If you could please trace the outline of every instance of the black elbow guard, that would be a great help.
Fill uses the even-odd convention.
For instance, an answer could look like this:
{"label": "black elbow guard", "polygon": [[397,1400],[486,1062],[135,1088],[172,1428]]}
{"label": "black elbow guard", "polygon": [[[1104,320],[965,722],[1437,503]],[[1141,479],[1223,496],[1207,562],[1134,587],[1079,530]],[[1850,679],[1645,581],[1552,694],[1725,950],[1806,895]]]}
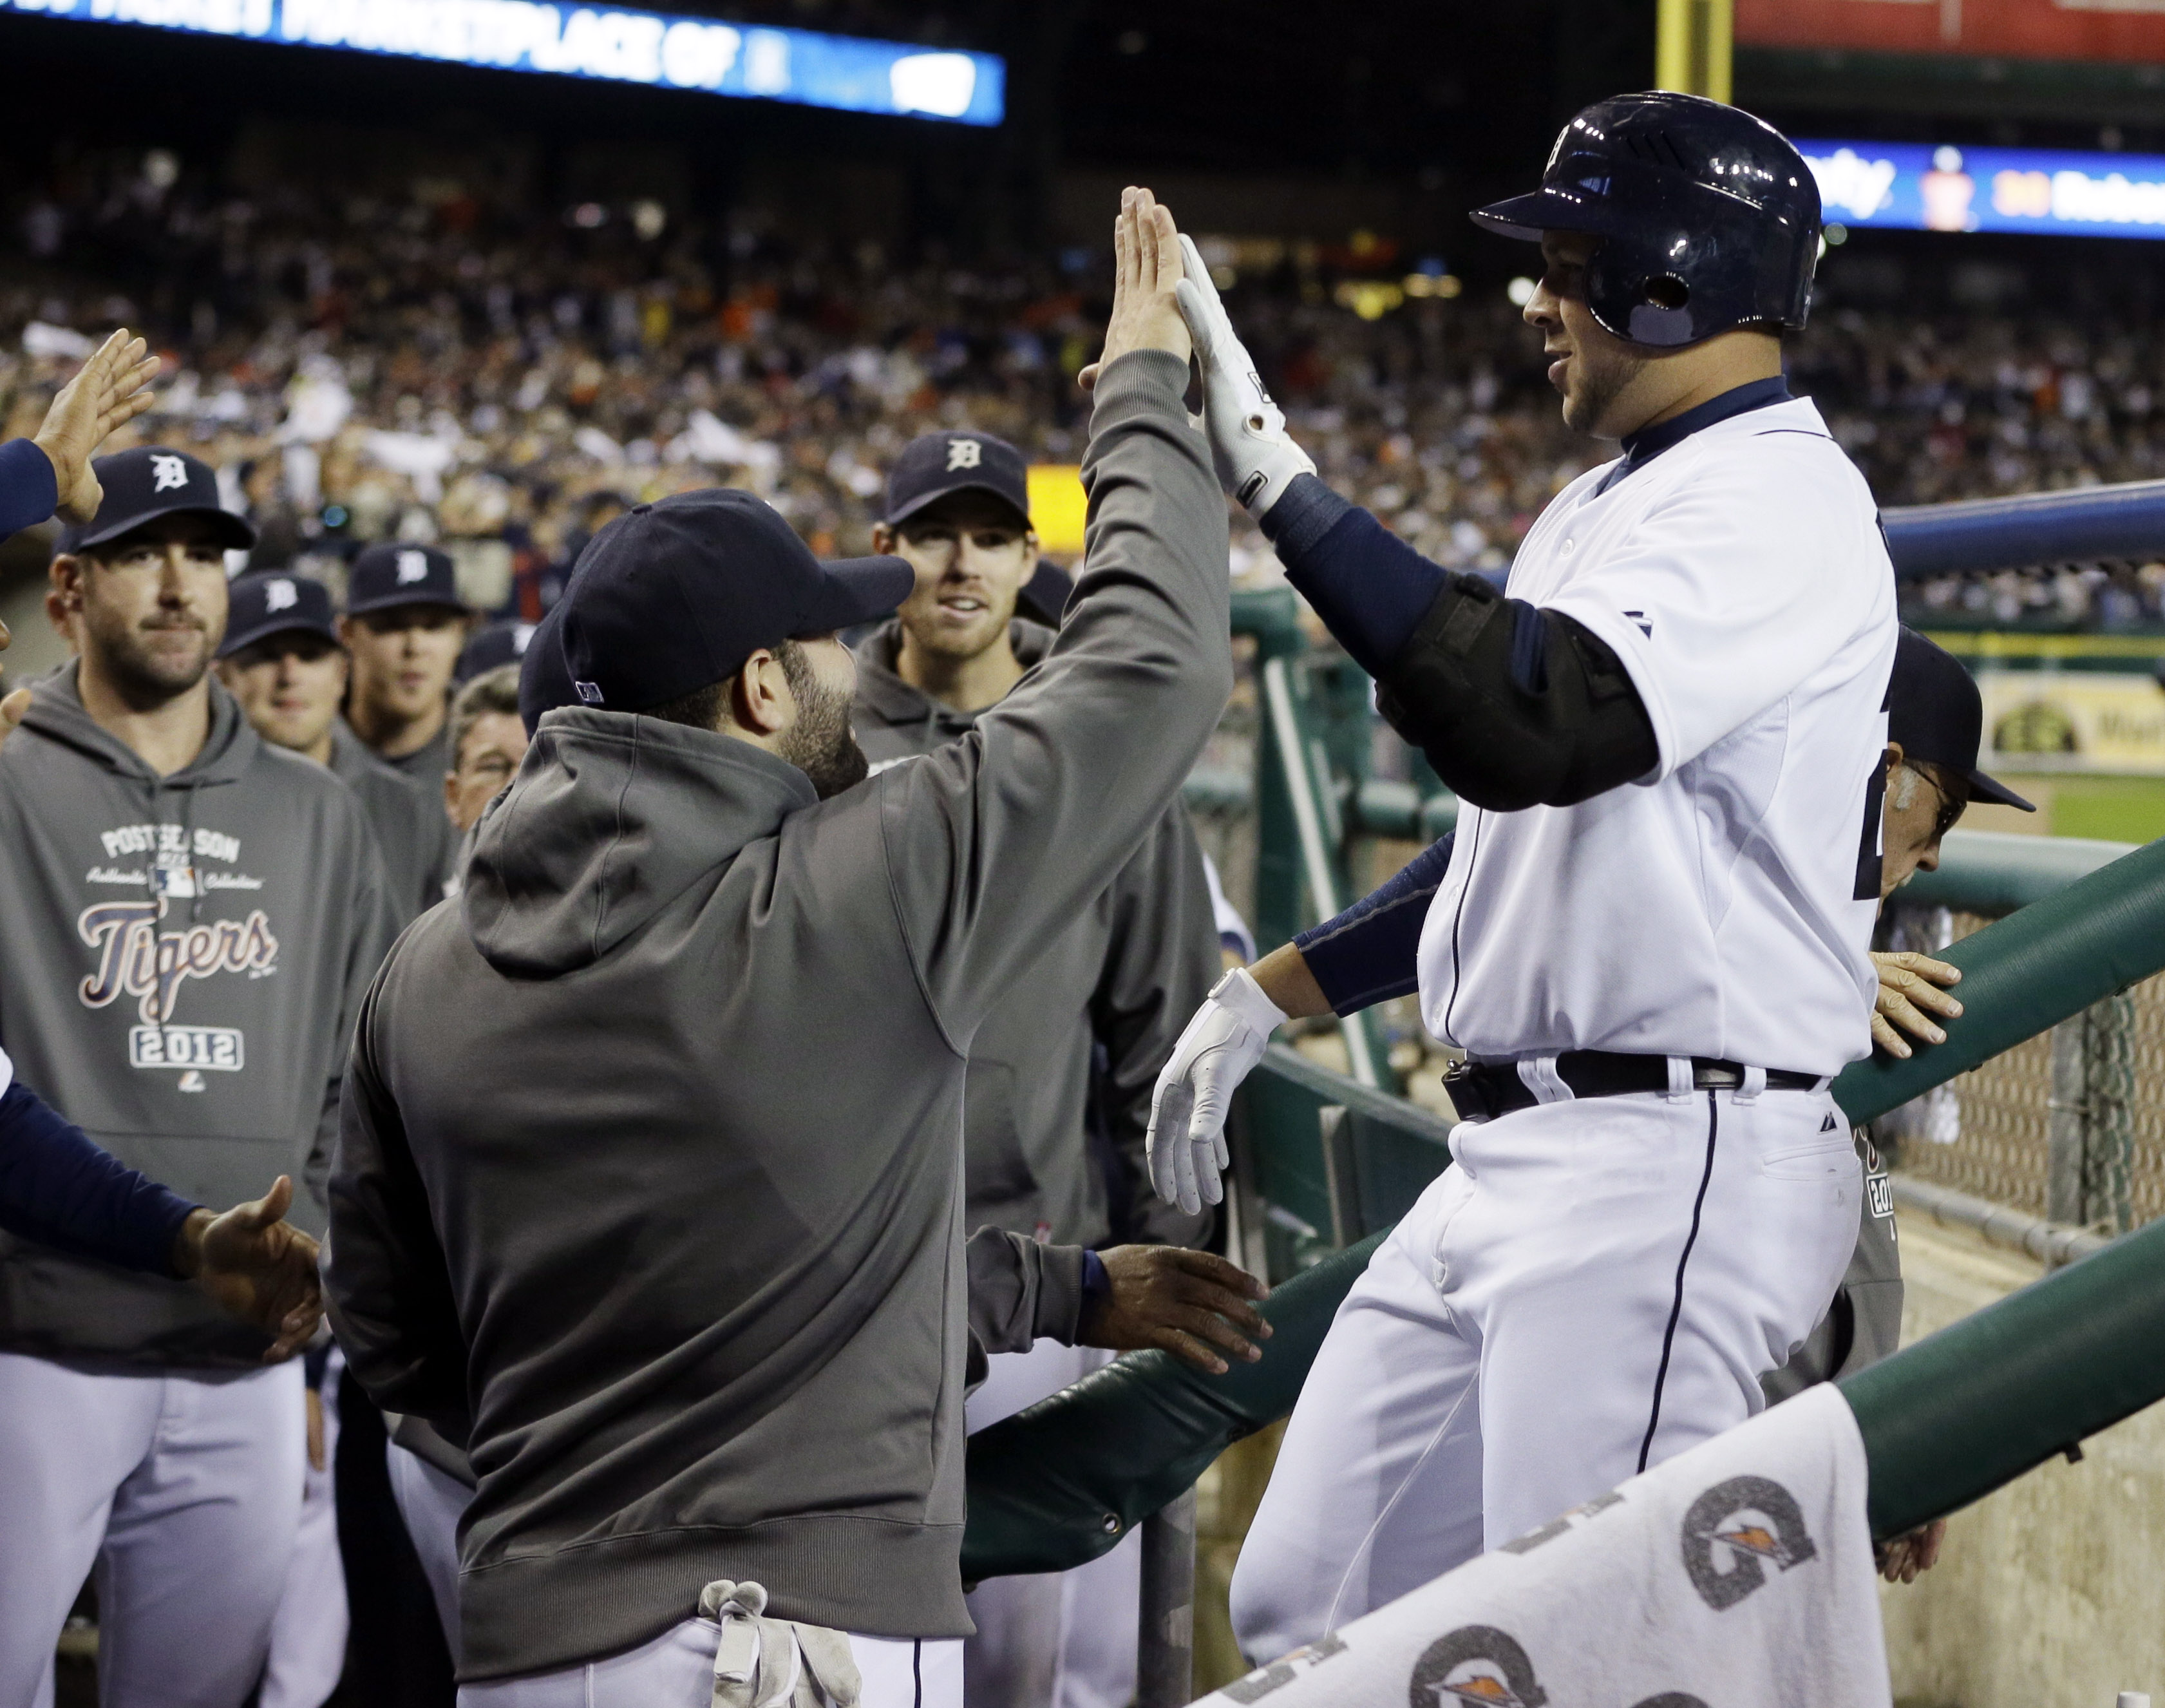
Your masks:
{"label": "black elbow guard", "polygon": [[1511,812],[1536,804],[1571,805],[1643,776],[1658,763],[1658,746],[1646,709],[1614,651],[1584,626],[1563,614],[1506,598],[1478,577],[1454,573],[1378,684],[1378,710],[1401,735],[1421,749],[1441,779],[1463,799],[1487,809]]}

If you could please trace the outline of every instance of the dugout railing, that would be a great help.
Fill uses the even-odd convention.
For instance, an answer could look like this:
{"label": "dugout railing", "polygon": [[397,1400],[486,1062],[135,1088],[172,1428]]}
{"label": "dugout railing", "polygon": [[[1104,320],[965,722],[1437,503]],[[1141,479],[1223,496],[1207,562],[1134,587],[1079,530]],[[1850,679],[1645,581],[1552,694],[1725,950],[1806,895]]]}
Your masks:
{"label": "dugout railing", "polygon": [[[1989,1131],[1995,1109],[2042,1094],[2044,1138],[2015,1169],[1973,1180],[1948,1159],[1992,1148],[1936,1144],[1927,1118],[1895,1189],[1907,1208],[1961,1223],[2065,1269],[1845,1384],[1868,1447],[1874,1533],[1890,1535],[1969,1501],[2165,1394],[2165,1228],[2107,1244],[2156,1215],[2135,1165],[2136,1065],[2165,1029],[2165,1003],[2136,988],[2165,968],[2165,850],[1957,831],[1937,873],[1921,874],[1890,911],[1899,931],[1964,967],[1965,1018],[1946,1042],[1904,1062],[1860,1062],[1836,1087],[1852,1119],[1867,1122],[1937,1094]],[[1268,1309],[1276,1332],[1263,1362],[1212,1381],[1154,1354],[1135,1355],[972,1440],[966,1577],[1061,1568],[1099,1554],[1139,1523],[1144,1530],[1140,1708],[1183,1702],[1191,1695],[1195,1479],[1224,1447],[1288,1411],[1332,1312],[1382,1235],[1447,1162],[1445,1118],[1404,1100],[1374,1015],[1343,1027],[1346,1074],[1277,1045],[1236,1102],[1231,1215],[1239,1256],[1281,1284]],[[1363,839],[1424,844],[1451,827],[1457,805],[1417,762],[1410,783],[1368,775],[1367,678],[1309,647],[1290,593],[1237,593],[1232,626],[1250,648],[1247,762],[1200,767],[1188,796],[1200,820],[1247,820],[1246,902],[1264,950],[1336,910],[1366,887],[1356,855]],[[1888,513],[1888,540],[1902,577],[2101,558],[2143,558],[2165,550],[2165,482]]]}

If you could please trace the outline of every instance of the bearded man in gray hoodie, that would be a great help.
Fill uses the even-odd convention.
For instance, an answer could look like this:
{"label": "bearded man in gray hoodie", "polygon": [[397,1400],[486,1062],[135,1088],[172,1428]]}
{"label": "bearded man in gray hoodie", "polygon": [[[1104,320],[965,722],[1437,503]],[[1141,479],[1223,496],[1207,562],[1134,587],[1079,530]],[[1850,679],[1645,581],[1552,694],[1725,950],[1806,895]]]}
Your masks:
{"label": "bearded man in gray hoodie", "polygon": [[[292,1219],[319,1232],[321,1189],[350,1021],[392,935],[382,862],[356,799],[327,772],[262,742],[208,672],[228,614],[224,551],[250,542],[248,525],[219,509],[213,471],[185,452],[146,447],[97,460],[103,499],[93,518],[65,531],[53,580],[82,646],[78,662],[35,687],[28,714],[0,753],[0,1040],[18,1070],[114,1156],[192,1198],[229,1203],[282,1171],[310,1183]],[[78,1585],[97,1563],[102,1611],[101,1681],[108,1701],[238,1703],[255,1684],[295,1542],[306,1447],[302,1371],[296,1363],[262,1368],[269,1336],[230,1318],[186,1284],[0,1235],[0,1702],[30,1701],[50,1687],[55,1642]]]}
{"label": "bearded man in gray hoodie", "polygon": [[1119,278],[1084,472],[1092,495],[1088,573],[1044,664],[963,739],[871,780],[848,724],[854,671],[834,631],[893,609],[911,577],[891,560],[819,567],[772,511],[746,493],[689,493],[632,510],[589,545],[564,599],[560,645],[581,706],[545,714],[517,780],[482,820],[461,900],[410,930],[372,990],[358,1031],[333,1189],[332,1314],[352,1368],[377,1400],[465,1439],[480,1484],[461,1530],[462,1699],[472,1708],[847,1698],[875,1708],[960,1701],[962,1397],[968,1353],[961,1187],[963,1078],[973,1036],[1041,941],[1098,894],[1178,790],[1230,693],[1224,506],[1183,401],[1190,344],[1172,298],[1181,266],[1172,219],[1144,192],[1128,192],[1118,229]]}

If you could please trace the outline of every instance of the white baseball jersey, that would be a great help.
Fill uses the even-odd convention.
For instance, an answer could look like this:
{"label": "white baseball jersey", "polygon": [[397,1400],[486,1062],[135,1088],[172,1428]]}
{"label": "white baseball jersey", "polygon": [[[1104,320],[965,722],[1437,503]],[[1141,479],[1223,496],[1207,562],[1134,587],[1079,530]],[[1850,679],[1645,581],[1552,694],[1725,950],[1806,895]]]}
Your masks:
{"label": "white baseball jersey", "polygon": [[1875,978],[1867,952],[1875,912],[1887,697],[1898,633],[1894,576],[1869,490],[1808,400],[1792,400],[1728,418],[1694,434],[1603,493],[1599,469],[1574,481],[1537,519],[1512,566],[1509,595],[1573,617],[1614,649],[1642,698],[1659,745],[1659,765],[1642,779],[1575,806],[1500,813],[1462,807],[1451,866],[1427,915],[1420,953],[1421,1011],[1431,1032],[1483,1057],[1526,1058],[1583,1049],[1717,1058],[1825,1075],[1867,1054]]}

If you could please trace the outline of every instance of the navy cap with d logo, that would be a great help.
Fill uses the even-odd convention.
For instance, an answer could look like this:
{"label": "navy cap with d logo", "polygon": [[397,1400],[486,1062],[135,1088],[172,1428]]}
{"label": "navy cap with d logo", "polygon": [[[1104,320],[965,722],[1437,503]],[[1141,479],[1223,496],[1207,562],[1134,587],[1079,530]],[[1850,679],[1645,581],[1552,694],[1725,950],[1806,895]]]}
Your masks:
{"label": "navy cap with d logo", "polygon": [[1977,767],[1983,736],[1983,701],[1975,680],[1960,662],[1922,634],[1905,625],[1900,629],[1889,696],[1888,739],[1901,745],[1906,758],[1941,765],[1967,778],[1971,799],[2035,811],[2034,805]]}
{"label": "navy cap with d logo", "polygon": [[940,499],[963,490],[981,490],[1004,502],[1026,526],[1030,519],[1026,462],[1014,445],[988,434],[956,430],[926,434],[911,441],[896,457],[888,477],[884,521],[897,525]]}
{"label": "navy cap with d logo", "polygon": [[57,550],[66,554],[107,543],[152,520],[174,514],[199,514],[213,520],[222,547],[245,551],[255,545],[255,531],[245,519],[221,508],[216,473],[208,464],[186,452],[162,447],[137,447],[97,458],[92,463],[103,493],[97,513],[89,524],[69,524],[61,535]]}
{"label": "navy cap with d logo", "polygon": [[563,597],[539,630],[522,676],[522,712],[527,681],[540,683],[533,654],[557,634],[574,703],[634,712],[687,694],[734,675],[754,651],[788,639],[827,634],[889,614],[914,584],[910,565],[893,556],[824,561],[816,558],[778,512],[751,493],[710,488],[637,506],[603,529],[586,547]]}
{"label": "navy cap with d logo", "polygon": [[349,577],[346,608],[349,615],[407,605],[438,605],[464,611],[468,609],[457,588],[455,565],[448,554],[433,546],[408,543],[384,543],[366,548],[353,561]]}
{"label": "navy cap with d logo", "polygon": [[297,631],[315,635],[336,645],[338,638],[330,592],[323,583],[310,577],[279,571],[245,574],[230,584],[228,626],[217,655],[224,659],[257,642],[277,635]]}

